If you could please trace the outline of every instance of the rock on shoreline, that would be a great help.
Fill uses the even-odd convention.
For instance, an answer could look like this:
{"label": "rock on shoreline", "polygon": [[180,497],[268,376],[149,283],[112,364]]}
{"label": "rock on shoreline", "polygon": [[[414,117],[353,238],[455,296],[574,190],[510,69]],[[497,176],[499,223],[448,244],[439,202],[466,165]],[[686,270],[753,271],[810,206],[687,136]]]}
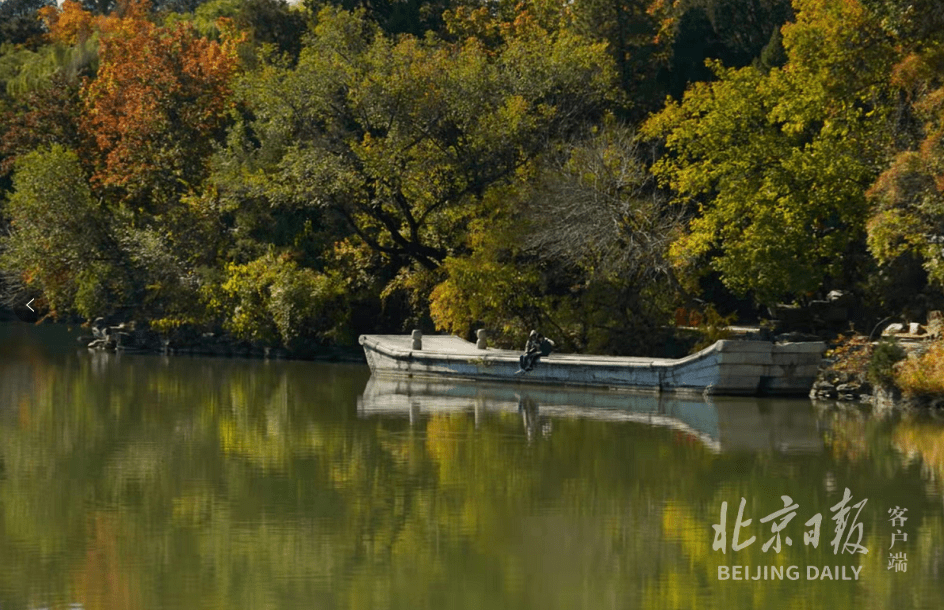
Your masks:
{"label": "rock on shoreline", "polygon": [[[869,403],[878,411],[899,410],[944,409],[944,396],[913,396],[903,394],[900,389],[888,383],[873,383],[869,375],[869,369],[875,348],[879,345],[880,341],[870,341],[870,337],[860,336],[839,337],[827,352],[821,364],[819,373],[810,393],[810,398],[817,401],[832,401],[836,403]],[[916,324],[891,324],[882,335],[886,338],[894,337],[895,344],[901,348],[906,358],[919,356],[927,350],[931,340],[939,336],[939,329],[933,328],[934,332],[926,332],[923,326]]]}
{"label": "rock on shoreline", "polygon": [[316,346],[302,353],[291,351],[281,347],[272,347],[235,339],[227,335],[215,333],[195,333],[179,332],[172,336],[166,336],[134,322],[125,322],[115,325],[107,325],[103,318],[98,318],[91,325],[92,336],[82,336],[77,340],[91,350],[124,353],[143,353],[173,355],[185,355],[282,359],[316,360],[338,362],[363,363],[365,358],[361,349],[330,346]]}

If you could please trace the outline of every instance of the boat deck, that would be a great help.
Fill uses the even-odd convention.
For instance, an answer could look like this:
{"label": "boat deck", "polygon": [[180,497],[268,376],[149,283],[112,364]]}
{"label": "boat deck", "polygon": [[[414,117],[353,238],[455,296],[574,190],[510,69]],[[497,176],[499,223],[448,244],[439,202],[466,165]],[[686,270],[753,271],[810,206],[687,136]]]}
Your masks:
{"label": "boat deck", "polygon": [[[478,349],[475,344],[453,336],[433,335],[435,336],[424,336],[422,340],[422,354],[448,355],[478,358],[489,357],[501,357],[512,358],[517,362],[523,351],[509,350],[494,348]],[[641,366],[656,364],[670,364],[678,361],[672,359],[644,357],[622,357],[595,355],[553,353],[541,358],[541,362],[551,361],[578,363],[592,365],[598,364],[609,365],[628,365]],[[406,352],[412,352],[412,338],[408,335],[371,335],[370,338],[391,349]]]}

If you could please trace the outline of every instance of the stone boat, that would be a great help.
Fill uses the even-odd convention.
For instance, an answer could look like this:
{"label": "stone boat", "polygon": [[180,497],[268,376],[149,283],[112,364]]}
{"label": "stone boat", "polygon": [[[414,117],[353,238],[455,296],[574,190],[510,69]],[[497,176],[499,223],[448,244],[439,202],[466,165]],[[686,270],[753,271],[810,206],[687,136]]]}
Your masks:
{"label": "stone boat", "polygon": [[678,359],[597,356],[555,353],[541,359],[531,372],[518,375],[520,352],[482,347],[454,336],[364,335],[359,339],[373,374],[428,378],[466,379],[523,384],[533,383],[571,386],[644,389],[659,392],[692,392],[722,395],[764,395],[799,396],[808,394],[816,376],[825,344],[821,342],[777,343],[757,341],[721,340],[697,353]]}

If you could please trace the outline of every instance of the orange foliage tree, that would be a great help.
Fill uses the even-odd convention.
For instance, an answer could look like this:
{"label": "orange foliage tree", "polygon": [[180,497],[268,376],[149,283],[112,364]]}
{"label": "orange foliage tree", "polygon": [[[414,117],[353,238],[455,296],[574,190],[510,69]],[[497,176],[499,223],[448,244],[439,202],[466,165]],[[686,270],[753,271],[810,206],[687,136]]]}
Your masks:
{"label": "orange foliage tree", "polygon": [[915,132],[899,134],[900,147],[888,168],[880,175],[867,194],[874,205],[868,226],[868,243],[871,251],[880,263],[889,263],[908,253],[921,261],[930,281],[944,288],[944,6],[932,0],[919,0],[914,7],[910,6],[891,22],[904,33],[899,60],[892,72],[892,84],[898,87],[904,101],[900,114],[911,119],[901,123],[920,126]]}
{"label": "orange foliage tree", "polygon": [[100,67],[96,78],[88,83],[83,91],[84,112],[82,127],[99,149],[93,181],[100,186],[117,189],[123,199],[135,202],[137,208],[158,212],[200,183],[205,175],[206,161],[214,142],[223,135],[232,101],[230,84],[238,64],[236,52],[237,37],[225,27],[222,44],[202,38],[187,23],[164,29],[149,21],[146,2],[130,4],[121,17],[114,15],[102,22],[99,47]]}
{"label": "orange foliage tree", "polygon": [[72,0],[66,0],[59,6],[48,6],[41,8],[38,12],[48,31],[47,37],[52,41],[71,45],[83,42],[92,36],[105,22],[108,18],[85,11],[80,3]]}

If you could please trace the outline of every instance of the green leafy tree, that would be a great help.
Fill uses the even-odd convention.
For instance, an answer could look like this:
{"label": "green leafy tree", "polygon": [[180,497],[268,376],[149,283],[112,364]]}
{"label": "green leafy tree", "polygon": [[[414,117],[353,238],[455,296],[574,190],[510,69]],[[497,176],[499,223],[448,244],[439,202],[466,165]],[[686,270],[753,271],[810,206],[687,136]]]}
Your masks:
{"label": "green leafy tree", "polygon": [[77,311],[88,317],[107,310],[110,299],[113,303],[124,278],[119,269],[118,252],[109,234],[103,212],[93,201],[87,178],[75,153],[56,144],[48,149],[41,149],[23,156],[17,162],[13,180],[14,190],[3,211],[10,224],[10,233],[2,239],[2,253],[0,261],[9,284],[36,290],[41,293],[53,314]]}
{"label": "green leafy tree", "polygon": [[430,293],[429,302],[431,317],[438,328],[460,336],[469,336],[478,326],[488,329],[491,341],[510,347],[527,332],[547,321],[550,303],[542,289],[540,269],[533,260],[528,260],[524,252],[527,229],[522,226],[523,217],[510,213],[515,204],[523,204],[522,193],[512,189],[494,189],[483,202],[491,213],[470,223],[467,245],[469,252],[447,257],[442,265],[437,283]]}
{"label": "green leafy tree", "polygon": [[[504,36],[498,48],[492,51],[475,37],[454,43],[405,36],[394,42],[361,15],[326,8],[319,15],[314,34],[295,67],[269,65],[246,77],[238,87],[244,100],[244,120],[231,132],[228,150],[217,157],[214,181],[223,202],[240,222],[261,208],[278,215],[295,217],[296,237],[278,245],[296,252],[325,231],[337,238],[351,235],[384,258],[392,271],[387,296],[404,286],[427,295],[435,281],[405,279],[415,270],[436,271],[447,257],[466,248],[469,224],[488,213],[480,203],[490,190],[511,185],[527,175],[527,168],[553,141],[597,116],[612,102],[613,71],[603,48],[571,33],[549,34],[525,14]],[[313,252],[303,264],[322,269],[326,258]],[[259,243],[271,243],[272,235],[256,234]],[[421,296],[415,303],[418,310],[426,309]]]}
{"label": "green leafy tree", "polygon": [[[286,54],[294,61],[298,58],[308,26],[309,17],[303,9],[289,4],[284,0],[211,0],[202,4],[193,11],[193,15],[172,15],[173,19],[191,20],[198,31],[209,37],[220,37],[220,18],[232,23],[236,28],[247,34],[246,46],[271,45],[280,52]],[[240,55],[247,55],[244,51]]]}
{"label": "green leafy tree", "polygon": [[16,112],[30,94],[55,86],[57,80],[78,85],[84,77],[93,76],[97,66],[97,46],[94,40],[88,39],[77,43],[55,42],[41,46],[34,50],[21,47],[5,47],[0,54],[0,109],[7,108]]}
{"label": "green leafy tree", "polygon": [[341,292],[343,284],[337,277],[302,268],[285,257],[268,255],[243,265],[230,264],[227,268],[226,277],[217,294],[211,297],[211,305],[222,313],[226,321],[225,327],[236,336],[245,340],[298,347],[298,341],[314,339],[322,342],[337,338],[347,320]]}
{"label": "green leafy tree", "polygon": [[670,102],[665,109],[646,123],[645,133],[665,138],[667,154],[652,168],[656,175],[677,193],[677,200],[697,211],[687,234],[672,246],[677,266],[693,271],[705,265],[719,273],[724,284],[739,294],[751,294],[762,303],[814,293],[830,282],[840,285],[850,280],[852,254],[862,245],[868,208],[864,192],[878,173],[888,141],[889,75],[894,51],[874,14],[855,1],[835,3],[818,0],[796,0],[797,22],[782,28],[788,63],[767,73],[754,68],[730,69],[714,64],[718,81],[693,85],[681,103]]}
{"label": "green leafy tree", "polygon": [[[428,31],[440,32],[443,25],[443,13],[457,5],[470,4],[463,0],[303,0],[302,3],[311,14],[316,14],[326,7],[331,7],[351,12],[360,12],[368,19],[382,29],[386,33],[394,36],[405,34],[421,37]],[[503,10],[509,3],[503,0],[490,7],[494,11],[500,4]]]}
{"label": "green leafy tree", "polygon": [[395,45],[378,33],[371,33],[352,16],[324,15],[314,43],[303,58],[297,73],[307,84],[319,83],[309,104],[324,113],[311,122],[324,125],[306,147],[296,145],[284,161],[290,183],[301,187],[300,195],[339,211],[363,240],[387,254],[405,256],[430,269],[442,261],[461,234],[465,210],[490,187],[514,178],[516,171],[545,149],[549,138],[564,134],[601,111],[606,106],[611,77],[602,47],[570,34],[551,35],[525,17],[498,53],[490,53],[474,38],[459,45],[429,44],[407,37]]}

